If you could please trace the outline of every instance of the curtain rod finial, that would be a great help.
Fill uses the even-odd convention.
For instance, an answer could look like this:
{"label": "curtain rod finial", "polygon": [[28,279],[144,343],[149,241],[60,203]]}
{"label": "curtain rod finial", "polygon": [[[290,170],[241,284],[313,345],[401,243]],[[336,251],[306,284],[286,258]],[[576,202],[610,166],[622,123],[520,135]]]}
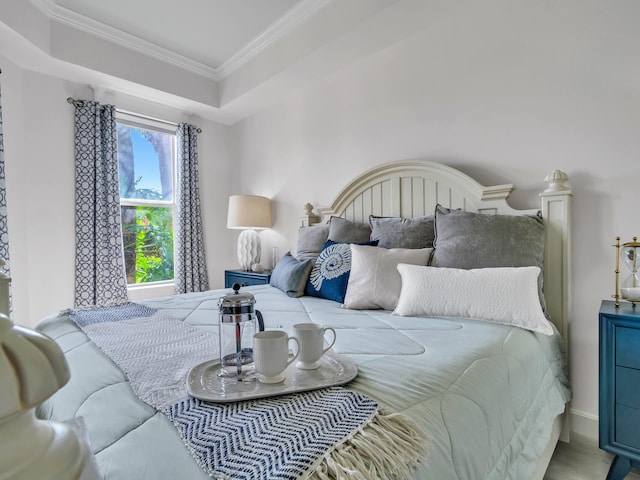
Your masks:
{"label": "curtain rod finial", "polygon": [[71,97],[67,97],[66,102],[76,107],[80,107],[84,106],[84,102],[82,100],[78,100]]}

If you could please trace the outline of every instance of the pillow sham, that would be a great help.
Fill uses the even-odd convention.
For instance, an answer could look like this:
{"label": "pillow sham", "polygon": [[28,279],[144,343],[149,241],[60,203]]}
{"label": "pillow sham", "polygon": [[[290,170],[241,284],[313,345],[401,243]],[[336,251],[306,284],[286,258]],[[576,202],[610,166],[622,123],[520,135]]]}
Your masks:
{"label": "pillow sham", "polygon": [[289,251],[278,262],[274,268],[270,278],[270,284],[282,291],[291,297],[299,297],[304,295],[305,288],[313,263],[311,259],[300,261],[293,257]]}
{"label": "pillow sham", "polygon": [[[343,303],[348,283],[351,267],[351,249],[349,243],[341,243],[328,240],[313,266],[306,287],[306,294],[331,300]],[[376,246],[377,242],[364,242],[360,244]]]}
{"label": "pillow sham", "polygon": [[355,222],[336,216],[332,216],[329,225],[329,232],[328,239],[334,242],[343,243],[360,243],[369,241],[371,234],[371,228],[368,224]]}
{"label": "pillow sham", "polygon": [[371,240],[379,240],[378,246],[385,248],[397,248],[416,249],[433,247],[434,235],[434,215],[411,218],[389,217],[380,217],[371,215],[369,218],[371,229]]}
{"label": "pillow sham", "polygon": [[421,265],[425,267],[433,248],[415,249],[389,249],[351,244],[351,269],[344,301],[344,307],[351,309],[379,309],[392,310],[396,308],[402,285],[400,275],[397,268],[399,263]]}
{"label": "pillow sham", "polygon": [[298,232],[296,254],[296,258],[299,260],[303,260],[310,259],[313,263],[320,253],[329,236],[329,225],[323,224],[324,225],[304,226],[299,228]]}
{"label": "pillow sham", "polygon": [[538,267],[506,267],[475,269],[464,269],[427,267],[404,264],[399,264],[397,268],[402,278],[402,287],[397,306],[393,313],[402,316],[455,317],[471,318],[513,326],[552,336],[553,330],[542,310],[538,297],[537,279],[541,272]]}
{"label": "pillow sham", "polygon": [[[493,215],[453,210],[437,204],[435,211],[435,231],[434,250],[430,262],[431,266],[467,269],[495,267],[515,267],[536,266],[543,270],[544,260],[545,231],[541,216]],[[538,278],[539,290],[539,300],[546,315],[546,307],[542,290],[543,274]]]}

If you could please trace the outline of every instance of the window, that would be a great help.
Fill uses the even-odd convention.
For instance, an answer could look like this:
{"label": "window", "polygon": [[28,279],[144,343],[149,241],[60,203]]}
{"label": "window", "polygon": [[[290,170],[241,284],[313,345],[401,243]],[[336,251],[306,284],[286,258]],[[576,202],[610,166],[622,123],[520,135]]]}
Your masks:
{"label": "window", "polygon": [[172,281],[174,277],[173,221],[174,215],[174,195],[176,155],[176,136],[174,132],[129,119],[127,115],[118,114],[117,133],[121,213],[127,285]]}

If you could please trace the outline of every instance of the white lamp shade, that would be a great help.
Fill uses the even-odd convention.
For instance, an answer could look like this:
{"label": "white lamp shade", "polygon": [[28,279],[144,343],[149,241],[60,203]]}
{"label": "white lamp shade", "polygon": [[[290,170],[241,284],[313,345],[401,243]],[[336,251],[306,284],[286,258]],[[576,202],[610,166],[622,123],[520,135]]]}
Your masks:
{"label": "white lamp shade", "polygon": [[231,229],[243,229],[238,239],[237,250],[238,260],[243,270],[249,271],[254,264],[259,263],[261,255],[261,245],[259,237],[255,230],[271,228],[272,224],[270,202],[267,197],[248,195],[232,195],[229,200],[227,227]]}
{"label": "white lamp shade", "polygon": [[234,229],[266,229],[272,227],[272,223],[270,202],[267,197],[250,195],[234,195],[229,198],[227,228]]}

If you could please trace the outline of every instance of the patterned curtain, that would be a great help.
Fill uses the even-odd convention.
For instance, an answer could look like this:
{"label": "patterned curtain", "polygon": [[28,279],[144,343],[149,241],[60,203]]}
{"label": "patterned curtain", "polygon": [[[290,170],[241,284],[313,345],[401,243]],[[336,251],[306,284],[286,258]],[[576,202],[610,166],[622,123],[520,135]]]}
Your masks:
{"label": "patterned curtain", "polygon": [[184,123],[180,123],[177,130],[178,158],[176,216],[175,237],[175,285],[176,293],[196,292],[208,290],[209,286],[206,266],[199,192],[197,140],[197,127]]}
{"label": "patterned curtain", "polygon": [[[9,247],[9,242],[7,220],[6,187],[3,134],[2,104],[1,97],[1,90],[0,93],[0,258],[4,261],[4,265],[0,265],[0,271],[4,270],[2,273],[10,278]],[[3,301],[0,310],[3,313],[10,314],[12,311],[12,302],[11,285],[9,282],[8,287],[8,305],[4,303],[4,295],[2,295]]]}
{"label": "patterned curtain", "polygon": [[111,105],[104,105],[91,101],[75,101],[76,202],[76,261],[75,306],[112,305],[128,301],[122,238],[119,192],[115,107]]}
{"label": "patterned curtain", "polygon": [[6,188],[4,155],[3,132],[2,105],[0,90],[0,256],[6,263],[4,267],[3,267],[7,275],[10,276],[9,261],[9,243],[7,221]]}

